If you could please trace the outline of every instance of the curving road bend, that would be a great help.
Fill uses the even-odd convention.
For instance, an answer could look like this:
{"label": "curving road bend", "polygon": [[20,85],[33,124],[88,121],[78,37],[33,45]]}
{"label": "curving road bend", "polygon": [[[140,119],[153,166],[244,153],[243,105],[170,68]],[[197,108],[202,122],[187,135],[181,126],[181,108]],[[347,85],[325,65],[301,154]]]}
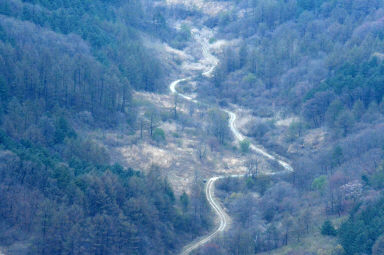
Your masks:
{"label": "curving road bend", "polygon": [[[293,170],[289,163],[277,158],[266,151],[264,149],[257,146],[251,143],[250,148],[257,153],[271,160],[277,161],[286,171],[288,171],[292,172]],[[237,128],[235,122],[237,118],[236,114],[228,110],[222,110],[225,111],[229,116],[229,126],[231,131],[238,142],[244,141],[246,139],[240,132]]]}
{"label": "curving road bend", "polygon": [[211,207],[212,207],[219,219],[219,224],[215,230],[209,234],[196,241],[193,242],[185,247],[184,248],[181,254],[182,255],[187,255],[194,250],[202,246],[213,239],[218,233],[224,231],[227,226],[229,221],[229,217],[225,212],[223,208],[220,205],[215,199],[214,196],[215,182],[219,179],[221,179],[225,177],[223,176],[217,176],[209,179],[206,185],[205,191],[206,195],[206,197]]}
{"label": "curving road bend", "polygon": [[[214,194],[215,186],[215,182],[220,179],[227,178],[225,177],[238,178],[245,176],[243,175],[230,175],[226,176],[215,176],[210,178],[207,182],[205,189],[206,197],[208,202],[213,209],[218,218],[219,224],[211,233],[199,239],[184,247],[184,248],[180,255],[187,255],[210,241],[220,233],[224,231],[227,227],[229,225],[230,219],[226,212],[216,200]],[[209,49],[209,44],[208,40],[199,34],[198,30],[192,30],[196,42],[197,40],[201,45],[204,58],[208,59],[211,64],[208,68],[209,69],[201,74],[207,77],[211,77],[215,68],[219,62],[217,58],[213,56]],[[275,160],[277,162],[288,172],[292,172],[293,169],[289,163],[278,158],[270,154],[266,150],[251,143],[250,148],[255,152],[271,160]],[[226,109],[221,109],[228,114],[229,118],[228,125],[237,142],[245,141],[246,137],[240,133],[236,126],[236,121],[237,117],[235,113]],[[196,99],[178,92],[176,87],[181,83],[187,81],[192,80],[193,76],[185,78],[183,78],[172,82],[169,87],[171,93],[179,96],[193,103],[200,103]],[[269,173],[269,175],[273,175],[276,173]]]}

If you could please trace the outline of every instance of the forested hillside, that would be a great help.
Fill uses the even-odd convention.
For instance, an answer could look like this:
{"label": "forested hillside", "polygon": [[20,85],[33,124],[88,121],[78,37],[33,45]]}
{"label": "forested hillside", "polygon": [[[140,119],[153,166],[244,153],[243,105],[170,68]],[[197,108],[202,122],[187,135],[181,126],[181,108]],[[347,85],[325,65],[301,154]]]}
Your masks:
{"label": "forested hillside", "polygon": [[[373,0],[369,4],[358,1],[303,1],[241,1],[237,4],[235,9],[222,14],[219,18],[210,20],[206,24],[219,26],[223,36],[230,38],[244,37],[238,48],[228,48],[225,53],[220,68],[216,70],[215,82],[220,94],[240,103],[256,107],[262,95],[281,95],[280,105],[290,105],[295,111],[300,111],[299,107],[306,94],[312,89],[317,87],[327,78],[331,76],[346,65],[353,65],[368,61],[374,54],[383,51],[382,44],[382,2]],[[230,86],[235,81],[230,79],[222,80],[229,75],[240,79],[238,87]],[[258,100],[247,100],[251,97]],[[252,91],[248,95],[245,91]]]}
{"label": "forested hillside", "polygon": [[[175,254],[194,239],[198,239],[195,254],[316,254],[329,255],[384,254],[384,2],[377,0],[189,0],[185,1],[137,0],[0,0],[0,254]],[[211,212],[217,212],[220,225],[216,231]]]}
{"label": "forested hillside", "polygon": [[154,14],[148,12],[148,17],[143,14],[143,8],[139,2],[131,1],[125,4],[115,1],[110,3],[101,1],[58,1],[13,1],[8,0],[0,2],[1,25],[1,76],[3,104],[9,101],[13,96],[21,102],[30,101],[40,101],[47,110],[57,105],[70,109],[90,112],[95,118],[113,125],[116,121],[116,115],[120,112],[126,113],[131,99],[131,88],[153,91],[161,89],[160,75],[161,71],[158,62],[143,47],[137,35],[139,27],[135,24],[142,24],[142,29],[156,30],[156,25],[144,23]]}
{"label": "forested hillside", "polygon": [[110,155],[103,145],[88,137],[83,136],[82,129],[128,127],[135,130],[137,112],[132,97],[132,90],[162,91],[164,87],[163,71],[157,58],[144,47],[139,35],[144,32],[160,39],[175,32],[167,27],[160,11],[155,9],[152,1],[89,1],[1,0],[0,6],[0,251],[6,250],[6,254],[172,254],[179,250],[186,242],[206,229],[210,223],[202,187],[195,185],[190,197],[184,193],[181,197],[175,196],[168,182],[155,165],[149,174],[111,163]]}
{"label": "forested hillside", "polygon": [[103,150],[95,144],[77,139],[68,141],[55,151],[50,148],[34,145],[25,140],[18,142],[1,132],[0,137],[0,174],[1,180],[0,185],[1,197],[0,204],[1,230],[0,239],[1,245],[7,247],[7,254],[170,254],[178,250],[185,240],[200,232],[203,224],[207,225],[207,219],[193,212],[198,208],[207,207],[201,199],[202,194],[196,186],[197,195],[189,202],[188,196],[184,195],[180,199],[175,196],[167,181],[161,178],[158,169],[153,169],[148,175],[116,165],[111,166],[107,165],[107,156]]}
{"label": "forested hillside", "polygon": [[[238,223],[226,237],[205,251],[214,251],[220,254],[251,254],[283,247],[280,254],[319,254],[320,250],[334,254],[382,254],[381,202],[383,188],[382,181],[384,104],[383,23],[384,4],[380,1],[313,1],[309,0],[275,1],[232,1],[234,7],[206,20],[205,24],[220,31],[213,40],[237,40],[224,50],[220,62],[210,83],[203,83],[197,89],[201,98],[208,98],[226,106],[232,103],[249,110],[249,114],[243,117],[243,130],[252,140],[291,159],[295,172],[290,176],[267,183],[253,176],[241,183],[228,181],[221,186],[223,200]],[[327,241],[327,233],[335,236],[341,221],[349,217],[348,221],[340,226],[339,245],[335,237]],[[326,229],[322,237],[313,237],[319,234],[322,226]],[[327,228],[334,223],[337,230]],[[249,210],[248,204],[258,205]],[[305,228],[302,221],[310,221]],[[300,249],[288,249],[300,245]],[[263,185],[261,195],[259,185]]]}

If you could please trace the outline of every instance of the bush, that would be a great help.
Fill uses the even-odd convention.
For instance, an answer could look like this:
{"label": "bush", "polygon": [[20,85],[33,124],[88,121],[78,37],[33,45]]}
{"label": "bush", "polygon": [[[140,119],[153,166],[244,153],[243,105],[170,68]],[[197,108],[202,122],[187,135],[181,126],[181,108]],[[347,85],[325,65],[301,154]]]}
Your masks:
{"label": "bush", "polygon": [[321,229],[321,233],[322,235],[331,236],[336,236],[337,232],[333,225],[332,224],[329,220],[326,220],[323,224]]}
{"label": "bush", "polygon": [[314,179],[312,183],[311,188],[316,191],[320,192],[320,194],[323,194],[328,183],[327,177],[323,175]]}
{"label": "bush", "polygon": [[[338,231],[339,239],[341,244],[345,250],[346,254],[371,254],[372,251],[378,252],[382,247],[380,235],[381,237],[383,235],[384,223],[384,198],[382,198],[377,201],[363,208],[357,208],[352,213],[349,219],[343,223]],[[383,253],[375,253],[379,255]]]}
{"label": "bush", "polygon": [[244,139],[244,140],[240,142],[240,148],[242,153],[247,153],[249,151],[250,143],[248,140]]}
{"label": "bush", "polygon": [[288,142],[292,142],[301,137],[303,134],[306,128],[305,123],[298,121],[300,122],[293,122],[290,124],[286,133],[286,141]]}
{"label": "bush", "polygon": [[165,141],[165,134],[164,130],[160,128],[156,128],[153,132],[153,134],[152,139],[157,142],[161,142]]}
{"label": "bush", "polygon": [[260,121],[254,120],[256,121],[252,121],[249,125],[249,130],[248,135],[254,137],[259,138],[259,139],[265,136],[265,134],[271,130],[273,128],[274,124],[271,122],[266,122]]}

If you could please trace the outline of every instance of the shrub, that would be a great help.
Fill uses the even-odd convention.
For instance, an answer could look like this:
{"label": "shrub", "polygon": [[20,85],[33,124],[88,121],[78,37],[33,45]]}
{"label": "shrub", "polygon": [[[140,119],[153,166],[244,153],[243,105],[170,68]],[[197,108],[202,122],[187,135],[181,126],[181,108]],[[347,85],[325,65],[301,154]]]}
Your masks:
{"label": "shrub", "polygon": [[317,191],[321,193],[319,194],[323,194],[328,183],[327,177],[323,175],[314,179],[311,186],[312,189]]}
{"label": "shrub", "polygon": [[164,130],[160,128],[156,128],[153,132],[153,134],[152,139],[157,142],[161,142],[165,141],[165,134]]}
{"label": "shrub", "polygon": [[323,224],[321,230],[321,234],[323,235],[332,236],[336,236],[337,232],[333,225],[332,224],[329,220],[326,220]]}
{"label": "shrub", "polygon": [[247,153],[249,151],[250,143],[248,140],[244,139],[244,140],[240,142],[240,148],[242,153]]}

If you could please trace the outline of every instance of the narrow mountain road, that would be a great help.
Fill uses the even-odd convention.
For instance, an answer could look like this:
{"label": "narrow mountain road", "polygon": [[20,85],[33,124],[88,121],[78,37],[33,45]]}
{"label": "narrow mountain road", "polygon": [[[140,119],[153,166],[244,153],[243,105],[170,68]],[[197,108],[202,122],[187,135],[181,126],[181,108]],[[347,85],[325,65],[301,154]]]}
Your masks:
{"label": "narrow mountain road", "polygon": [[[220,204],[215,198],[214,194],[215,186],[215,182],[220,179],[227,178],[225,177],[238,178],[245,176],[243,175],[228,175],[226,176],[215,176],[210,178],[207,182],[205,190],[207,200],[217,216],[219,223],[215,230],[184,247],[184,248],[180,255],[187,255],[210,241],[220,233],[224,231],[229,226],[230,218]],[[207,71],[203,72],[202,74],[207,77],[211,77],[214,70],[219,62],[217,58],[213,56],[209,49],[209,43],[207,39],[202,37],[197,30],[192,30],[195,40],[199,42],[202,48],[203,56],[211,65],[207,67]],[[292,172],[293,170],[289,163],[275,157],[262,148],[253,144],[250,144],[251,150],[271,160],[275,160],[288,172]],[[240,133],[236,126],[237,115],[233,112],[226,109],[220,109],[227,113],[229,117],[228,125],[233,135],[238,142],[244,141],[246,137]],[[169,87],[171,93],[176,94],[184,99],[194,103],[200,103],[196,99],[178,92],[177,87],[180,83],[193,80],[193,76],[185,78],[183,78],[172,82]],[[270,173],[272,176],[274,173]]]}
{"label": "narrow mountain road", "polygon": [[195,250],[200,247],[212,240],[217,234],[225,230],[227,226],[229,221],[229,217],[225,212],[223,208],[220,205],[215,199],[214,196],[215,182],[219,179],[224,178],[224,176],[216,176],[218,177],[213,177],[209,179],[206,185],[205,191],[207,200],[215,212],[219,219],[219,224],[214,231],[207,235],[193,242],[185,247],[184,248],[181,254],[182,255],[187,255],[194,250]]}

